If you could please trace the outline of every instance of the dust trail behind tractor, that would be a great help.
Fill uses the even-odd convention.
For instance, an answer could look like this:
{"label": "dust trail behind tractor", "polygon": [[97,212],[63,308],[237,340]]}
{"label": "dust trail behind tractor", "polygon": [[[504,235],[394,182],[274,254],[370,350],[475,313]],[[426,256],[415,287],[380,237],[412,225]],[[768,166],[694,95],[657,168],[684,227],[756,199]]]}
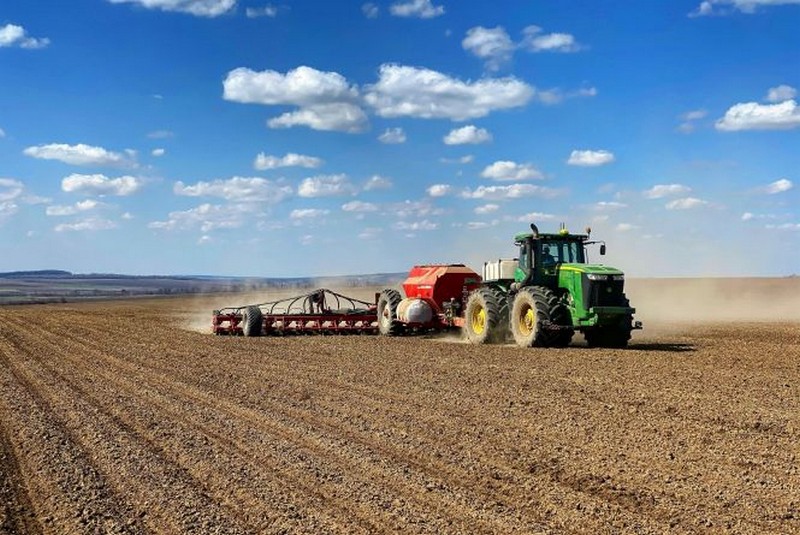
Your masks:
{"label": "dust trail behind tractor", "polygon": [[213,311],[212,324],[212,332],[217,335],[270,336],[316,334],[376,334],[378,330],[376,304],[340,294],[329,289],[318,289],[306,294],[274,301],[235,307],[228,307]]}

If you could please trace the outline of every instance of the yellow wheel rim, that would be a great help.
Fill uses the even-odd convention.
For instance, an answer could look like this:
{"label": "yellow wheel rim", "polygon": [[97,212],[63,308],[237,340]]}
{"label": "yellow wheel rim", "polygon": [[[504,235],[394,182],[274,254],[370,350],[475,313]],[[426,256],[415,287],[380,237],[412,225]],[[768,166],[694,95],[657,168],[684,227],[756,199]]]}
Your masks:
{"label": "yellow wheel rim", "polygon": [[479,306],[474,309],[471,318],[471,323],[472,331],[476,334],[482,334],[485,328],[486,322],[486,312],[484,308]]}
{"label": "yellow wheel rim", "polygon": [[518,324],[520,333],[526,336],[530,334],[534,329],[536,321],[536,315],[532,307],[528,306],[521,311],[519,318]]}

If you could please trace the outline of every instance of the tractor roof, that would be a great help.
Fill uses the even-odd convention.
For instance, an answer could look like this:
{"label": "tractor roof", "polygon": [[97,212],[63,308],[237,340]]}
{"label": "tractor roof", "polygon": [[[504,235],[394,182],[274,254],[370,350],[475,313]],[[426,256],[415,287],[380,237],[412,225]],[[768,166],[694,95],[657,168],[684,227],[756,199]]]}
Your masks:
{"label": "tractor roof", "polygon": [[[585,234],[553,233],[539,233],[536,238],[551,241],[561,240],[562,241],[584,241],[589,239],[589,236]],[[533,233],[528,232],[526,233],[520,233],[515,235],[515,242],[521,242],[533,237]]]}

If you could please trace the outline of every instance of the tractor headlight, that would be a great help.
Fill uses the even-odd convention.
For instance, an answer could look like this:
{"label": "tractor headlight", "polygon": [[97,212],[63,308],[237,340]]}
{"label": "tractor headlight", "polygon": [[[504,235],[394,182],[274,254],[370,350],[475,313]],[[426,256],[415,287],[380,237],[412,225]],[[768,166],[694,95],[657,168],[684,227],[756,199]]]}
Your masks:
{"label": "tractor headlight", "polygon": [[614,281],[624,281],[624,275],[614,275],[613,278]]}
{"label": "tractor headlight", "polygon": [[607,280],[605,275],[597,274],[587,274],[587,278],[590,280],[595,281]]}

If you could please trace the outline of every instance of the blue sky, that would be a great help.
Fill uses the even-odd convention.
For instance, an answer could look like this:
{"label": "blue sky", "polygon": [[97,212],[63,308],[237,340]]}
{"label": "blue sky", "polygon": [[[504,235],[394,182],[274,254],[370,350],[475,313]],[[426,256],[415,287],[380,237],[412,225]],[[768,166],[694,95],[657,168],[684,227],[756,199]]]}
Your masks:
{"label": "blue sky", "polygon": [[800,0],[679,0],[643,2],[545,0],[482,2],[439,0],[336,1],[186,0],[28,0],[0,6],[0,237],[4,246],[0,270],[59,268],[80,272],[286,276],[401,271],[422,262],[465,262],[477,268],[487,259],[515,256],[511,237],[535,221],[543,231],[563,223],[576,232],[590,225],[594,236],[609,243],[605,261],[635,276],[780,275],[800,273],[800,115]]}

